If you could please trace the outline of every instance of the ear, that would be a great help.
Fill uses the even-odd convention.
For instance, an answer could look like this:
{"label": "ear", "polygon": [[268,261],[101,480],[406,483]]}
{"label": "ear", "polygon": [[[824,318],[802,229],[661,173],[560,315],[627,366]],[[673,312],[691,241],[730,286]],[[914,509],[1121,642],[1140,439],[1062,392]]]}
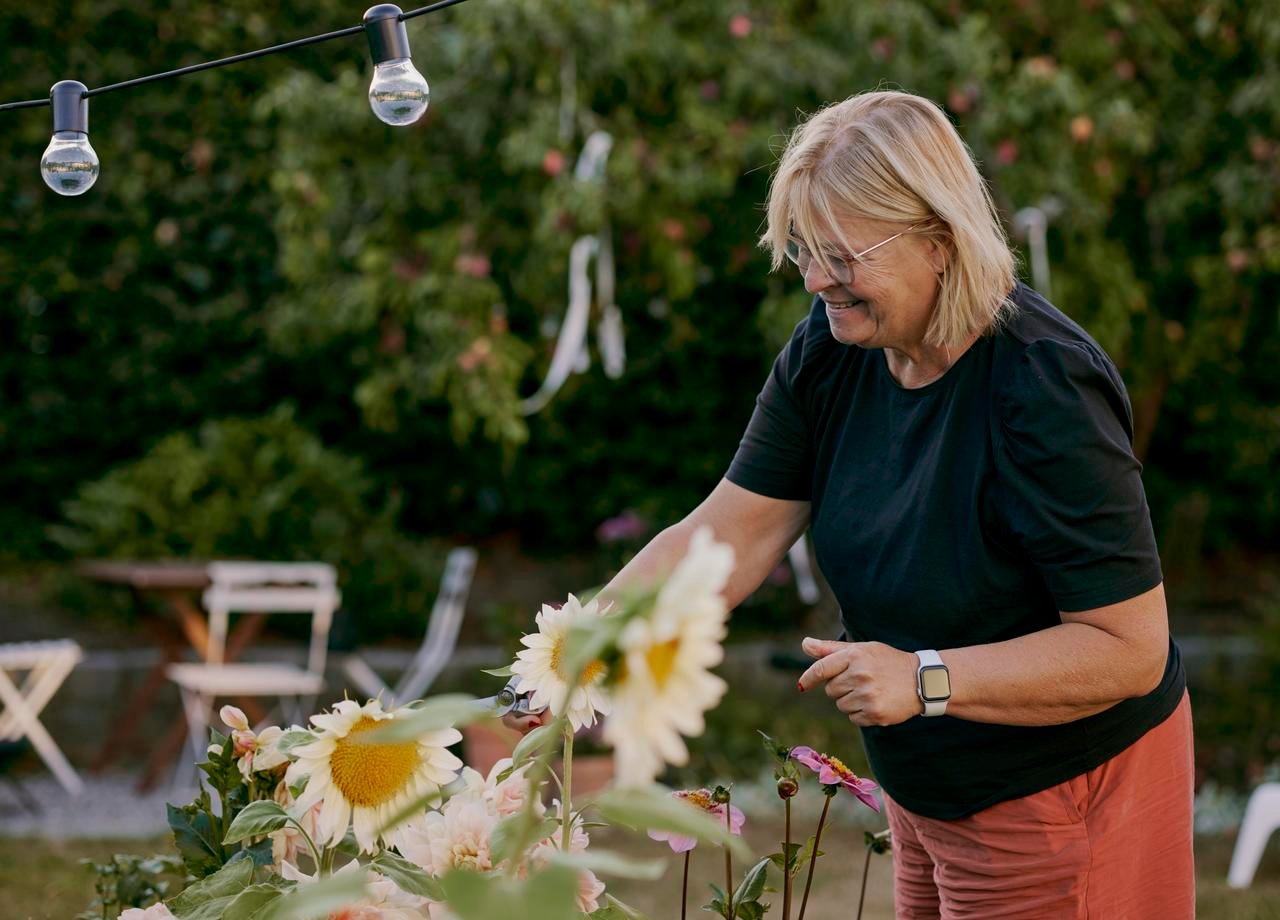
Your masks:
{"label": "ear", "polygon": [[951,257],[949,246],[937,237],[929,239],[927,245],[926,256],[934,273],[940,275],[944,272]]}

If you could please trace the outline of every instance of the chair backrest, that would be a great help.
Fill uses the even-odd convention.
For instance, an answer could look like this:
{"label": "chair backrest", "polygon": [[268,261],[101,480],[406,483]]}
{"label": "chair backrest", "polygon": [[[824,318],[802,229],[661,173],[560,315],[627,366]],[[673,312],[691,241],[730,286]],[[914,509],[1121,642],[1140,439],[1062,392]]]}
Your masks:
{"label": "chair backrest", "polygon": [[210,584],[202,596],[210,617],[207,662],[218,665],[224,658],[229,616],[232,612],[269,613],[306,613],[312,616],[307,671],[323,675],[329,632],[334,614],[342,598],[336,586],[336,572],[332,566],[322,563],[214,562],[207,567]]}
{"label": "chair backrest", "polygon": [[394,703],[400,704],[420,697],[440,673],[454,650],[472,581],[477,557],[477,551],[471,547],[455,547],[447,556],[439,592],[433,605],[424,641],[394,691]]}

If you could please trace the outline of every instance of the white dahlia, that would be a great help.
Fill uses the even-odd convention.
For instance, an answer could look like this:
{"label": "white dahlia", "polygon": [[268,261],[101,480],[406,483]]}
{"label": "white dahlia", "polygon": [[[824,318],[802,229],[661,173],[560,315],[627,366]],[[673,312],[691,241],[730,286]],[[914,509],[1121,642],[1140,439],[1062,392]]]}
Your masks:
{"label": "white dahlia", "polygon": [[598,661],[591,661],[584,670],[577,685],[571,689],[569,685],[574,676],[566,670],[566,644],[570,630],[578,626],[590,626],[603,616],[595,599],[583,606],[571,593],[560,609],[545,604],[535,618],[539,632],[523,636],[520,642],[527,647],[520,651],[511,671],[520,680],[515,690],[519,693],[532,692],[531,707],[549,706],[553,716],[558,716],[564,711],[574,731],[593,724],[597,713],[607,715],[610,711],[610,703],[602,685],[606,675],[605,665]]}
{"label": "white dahlia", "polygon": [[453,869],[484,872],[494,868],[490,847],[490,836],[499,819],[496,813],[479,797],[466,792],[450,799],[441,811],[430,811],[407,822],[397,831],[396,844],[404,856],[433,875],[439,876]]}
{"label": "white dahlia", "polygon": [[703,713],[718,703],[726,689],[725,682],[709,670],[723,660],[722,641],[726,633],[727,605],[721,593],[733,570],[734,554],[731,546],[716,542],[709,527],[700,527],[693,535],[687,552],[657,594],[652,610],[629,621],[618,640],[623,659],[612,691],[613,713],[604,724],[604,738],[614,746],[616,770],[619,786],[641,785],[652,782],[665,763],[684,765],[689,758],[682,736],[698,736],[705,728]]}
{"label": "white dahlia", "polygon": [[381,835],[378,831],[400,811],[451,782],[463,763],[446,748],[462,739],[460,732],[452,728],[428,732],[412,740],[390,743],[367,739],[366,732],[401,716],[406,710],[383,711],[378,699],[361,706],[350,699],[335,704],[332,712],[311,716],[317,739],[292,751],[295,760],[285,775],[290,786],[307,776],[306,788],[295,803],[299,813],[304,813],[318,802],[322,804],[317,823],[317,845],[324,846],[337,844],[351,824],[362,852],[374,852]]}

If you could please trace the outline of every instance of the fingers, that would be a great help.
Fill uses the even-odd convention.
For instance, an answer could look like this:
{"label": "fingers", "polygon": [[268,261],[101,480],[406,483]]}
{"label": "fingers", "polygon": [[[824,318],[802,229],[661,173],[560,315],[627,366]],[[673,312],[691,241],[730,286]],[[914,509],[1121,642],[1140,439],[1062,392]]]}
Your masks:
{"label": "fingers", "polygon": [[798,688],[801,692],[805,692],[830,680],[844,670],[845,663],[834,656],[827,656],[817,660],[803,673],[798,681]]}
{"label": "fingers", "polygon": [[810,637],[805,637],[802,642],[802,650],[811,657],[820,658],[847,647],[853,643],[818,639]]}
{"label": "fingers", "polygon": [[501,718],[503,725],[510,729],[517,731],[522,735],[544,724],[543,713],[536,713],[532,714],[511,712]]}

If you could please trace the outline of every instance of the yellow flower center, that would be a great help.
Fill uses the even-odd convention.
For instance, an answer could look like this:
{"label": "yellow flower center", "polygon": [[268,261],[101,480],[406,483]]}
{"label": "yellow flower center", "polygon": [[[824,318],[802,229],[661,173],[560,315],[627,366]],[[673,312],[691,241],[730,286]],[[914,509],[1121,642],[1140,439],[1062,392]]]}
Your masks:
{"label": "yellow flower center", "polygon": [[657,686],[661,689],[669,678],[674,667],[676,657],[680,644],[679,637],[662,643],[656,644],[648,649],[646,653],[646,662]]}
{"label": "yellow flower center", "polygon": [[[553,673],[562,681],[568,682],[569,677],[564,670],[564,655],[565,637],[561,636],[555,640],[551,648],[550,667]],[[578,686],[589,686],[605,669],[603,662],[594,659],[585,666]]]}
{"label": "yellow flower center", "polygon": [[333,784],[353,806],[374,807],[389,801],[404,789],[407,781],[419,766],[421,759],[416,741],[384,744],[376,741],[363,740],[359,736],[382,723],[365,715],[353,725],[346,736],[338,740],[330,757],[330,770]]}
{"label": "yellow flower center", "polygon": [[682,798],[702,809],[709,811],[713,809],[713,802],[709,793],[705,790],[692,790],[690,791],[680,791],[676,793],[678,797]]}
{"label": "yellow flower center", "polygon": [[831,755],[827,755],[827,759],[829,764],[835,771],[843,776],[856,778],[856,774],[845,765],[836,757]]}

